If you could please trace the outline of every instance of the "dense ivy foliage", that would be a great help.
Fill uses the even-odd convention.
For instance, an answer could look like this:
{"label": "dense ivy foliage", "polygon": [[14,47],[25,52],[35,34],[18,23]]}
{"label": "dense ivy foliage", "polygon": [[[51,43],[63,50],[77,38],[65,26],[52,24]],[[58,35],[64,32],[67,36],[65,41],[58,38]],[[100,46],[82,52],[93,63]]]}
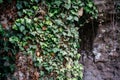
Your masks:
{"label": "dense ivy foliage", "polygon": [[9,38],[12,34],[10,31],[3,29],[1,25],[0,26],[0,80],[7,79],[5,77],[9,76],[9,74],[13,73],[15,68],[15,57],[14,56],[16,52],[17,54],[17,49],[18,51],[17,46],[16,48],[14,44],[10,44],[12,43],[8,40]]}
{"label": "dense ivy foliage", "polygon": [[[23,1],[17,0],[17,4],[16,5],[18,12],[18,18],[15,22],[12,27],[12,28],[11,32],[3,30],[2,27],[0,33],[2,37],[2,40],[0,40],[2,42],[0,45],[2,45],[1,51],[7,51],[4,53],[8,54],[9,50],[11,52],[13,56],[17,53],[20,52],[24,53],[26,55],[31,55],[34,63],[34,66],[38,68],[38,70],[40,73],[40,80],[44,80],[46,78],[50,80],[77,80],[81,80],[82,78],[82,66],[79,62],[80,54],[78,53],[79,43],[79,36],[78,31],[79,27],[85,23],[90,17],[95,18],[97,18],[97,11],[92,1],[88,0],[83,0],[85,1],[79,0],[47,0],[41,1],[37,0]],[[12,73],[14,70],[13,63],[10,64],[12,65],[9,65],[11,69],[10,70]],[[11,56],[8,59],[8,55],[7,57],[2,58],[4,59],[5,58],[5,60],[9,59]],[[3,73],[0,73],[0,76],[3,76]],[[12,57],[14,63],[14,56],[13,58]],[[9,61],[12,59],[8,60]]]}

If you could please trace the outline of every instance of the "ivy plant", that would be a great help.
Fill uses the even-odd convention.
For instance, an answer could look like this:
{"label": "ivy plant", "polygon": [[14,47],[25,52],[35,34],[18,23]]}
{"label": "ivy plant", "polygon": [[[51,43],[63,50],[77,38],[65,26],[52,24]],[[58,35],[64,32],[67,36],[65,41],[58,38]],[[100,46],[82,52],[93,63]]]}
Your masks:
{"label": "ivy plant", "polygon": [[[18,17],[12,26],[11,36],[10,34],[7,38],[7,40],[12,46],[13,44],[14,48],[10,48],[13,54],[17,53],[16,50],[21,52],[25,55],[31,55],[34,63],[34,65],[38,70],[40,74],[40,80],[48,79],[51,80],[82,80],[82,76],[83,76],[82,72],[83,68],[81,64],[79,62],[80,57],[80,53],[78,53],[79,43],[79,35],[78,30],[80,26],[85,24],[87,19],[91,17],[96,18],[97,18],[97,11],[92,1],[88,0],[83,0],[85,1],[79,0],[43,0],[45,1],[35,0],[23,1],[17,0],[16,8],[17,8]],[[1,30],[0,34],[4,34],[3,30]],[[9,45],[4,45],[7,46]]]}

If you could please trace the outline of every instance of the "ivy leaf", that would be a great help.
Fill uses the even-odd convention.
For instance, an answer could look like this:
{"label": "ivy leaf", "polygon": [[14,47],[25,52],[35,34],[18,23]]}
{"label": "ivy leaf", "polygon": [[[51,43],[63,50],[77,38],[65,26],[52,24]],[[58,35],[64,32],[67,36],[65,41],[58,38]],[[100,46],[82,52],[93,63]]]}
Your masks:
{"label": "ivy leaf", "polygon": [[18,27],[15,25],[13,25],[12,29],[17,30],[18,30]]}
{"label": "ivy leaf", "polygon": [[18,11],[17,13],[20,18],[23,14],[21,11]]}
{"label": "ivy leaf", "polygon": [[52,26],[52,22],[49,20],[48,20],[44,23],[51,26]]}
{"label": "ivy leaf", "polygon": [[66,14],[62,13],[60,14],[63,19],[65,18]]}
{"label": "ivy leaf", "polygon": [[38,47],[35,45],[30,45],[30,48],[35,49]]}
{"label": "ivy leaf", "polygon": [[37,3],[41,0],[35,0],[36,4]]}
{"label": "ivy leaf", "polygon": [[19,29],[22,33],[25,29],[25,28],[23,25],[19,27]]}
{"label": "ivy leaf", "polygon": [[55,0],[55,2],[54,3],[59,7],[62,2],[63,1]]}
{"label": "ivy leaf", "polygon": [[64,7],[69,10],[71,8],[71,4],[65,4],[65,6]]}
{"label": "ivy leaf", "polygon": [[72,10],[71,11],[70,10],[71,14],[76,15],[77,17],[77,15],[76,11]]}
{"label": "ivy leaf", "polygon": [[55,23],[58,25],[63,26],[65,24],[61,21],[63,20],[58,19],[54,21],[56,22]]}
{"label": "ivy leaf", "polygon": [[68,0],[68,1],[65,5],[64,7],[69,10],[71,7],[71,0]]}
{"label": "ivy leaf", "polygon": [[0,26],[0,33],[4,33],[4,31],[1,25]]}
{"label": "ivy leaf", "polygon": [[88,7],[92,8],[93,7],[93,3],[91,2],[89,2]]}
{"label": "ivy leaf", "polygon": [[19,42],[19,38],[15,36],[13,36],[9,38],[9,41],[12,43]]}
{"label": "ivy leaf", "polygon": [[53,51],[55,53],[61,50],[58,48],[54,48]]}
{"label": "ivy leaf", "polygon": [[67,20],[72,20],[73,18],[73,16],[69,15],[71,16],[67,17]]}
{"label": "ivy leaf", "polygon": [[67,68],[69,69],[73,67],[69,64],[71,63],[67,63],[66,65],[66,69]]}
{"label": "ivy leaf", "polygon": [[20,1],[19,4],[18,2],[16,6],[18,10],[22,9],[23,7],[21,3],[20,5]]}
{"label": "ivy leaf", "polygon": [[74,20],[77,21],[80,19],[78,17],[74,17]]}

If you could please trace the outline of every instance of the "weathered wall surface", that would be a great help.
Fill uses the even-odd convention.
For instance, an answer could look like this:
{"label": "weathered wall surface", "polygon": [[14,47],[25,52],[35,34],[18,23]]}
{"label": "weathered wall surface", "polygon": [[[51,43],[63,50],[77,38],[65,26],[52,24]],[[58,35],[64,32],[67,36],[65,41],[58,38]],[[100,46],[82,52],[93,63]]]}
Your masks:
{"label": "weathered wall surface", "polygon": [[[87,24],[83,27],[88,27],[86,28],[82,28],[80,31],[80,33],[83,32],[82,35],[84,36],[80,37],[83,41],[82,40],[81,51],[82,57],[81,62],[83,63],[84,67],[84,80],[120,80],[120,23],[117,19],[117,13],[115,11],[115,6],[114,8],[116,1],[114,0],[94,0],[95,3],[98,8],[99,12],[99,21],[98,28],[95,27],[97,27],[93,21],[93,24]],[[92,33],[91,35],[88,33]],[[90,29],[87,29],[88,28]]]}

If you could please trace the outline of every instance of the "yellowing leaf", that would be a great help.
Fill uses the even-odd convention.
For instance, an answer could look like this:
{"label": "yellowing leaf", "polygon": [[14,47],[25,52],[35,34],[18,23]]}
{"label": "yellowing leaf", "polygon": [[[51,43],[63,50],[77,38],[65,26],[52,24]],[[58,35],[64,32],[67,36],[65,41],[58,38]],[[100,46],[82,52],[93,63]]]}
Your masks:
{"label": "yellowing leaf", "polygon": [[67,63],[66,66],[66,68],[70,69],[71,67],[70,63]]}
{"label": "yellowing leaf", "polygon": [[53,53],[50,54],[52,55],[50,56],[55,57],[55,54]]}

